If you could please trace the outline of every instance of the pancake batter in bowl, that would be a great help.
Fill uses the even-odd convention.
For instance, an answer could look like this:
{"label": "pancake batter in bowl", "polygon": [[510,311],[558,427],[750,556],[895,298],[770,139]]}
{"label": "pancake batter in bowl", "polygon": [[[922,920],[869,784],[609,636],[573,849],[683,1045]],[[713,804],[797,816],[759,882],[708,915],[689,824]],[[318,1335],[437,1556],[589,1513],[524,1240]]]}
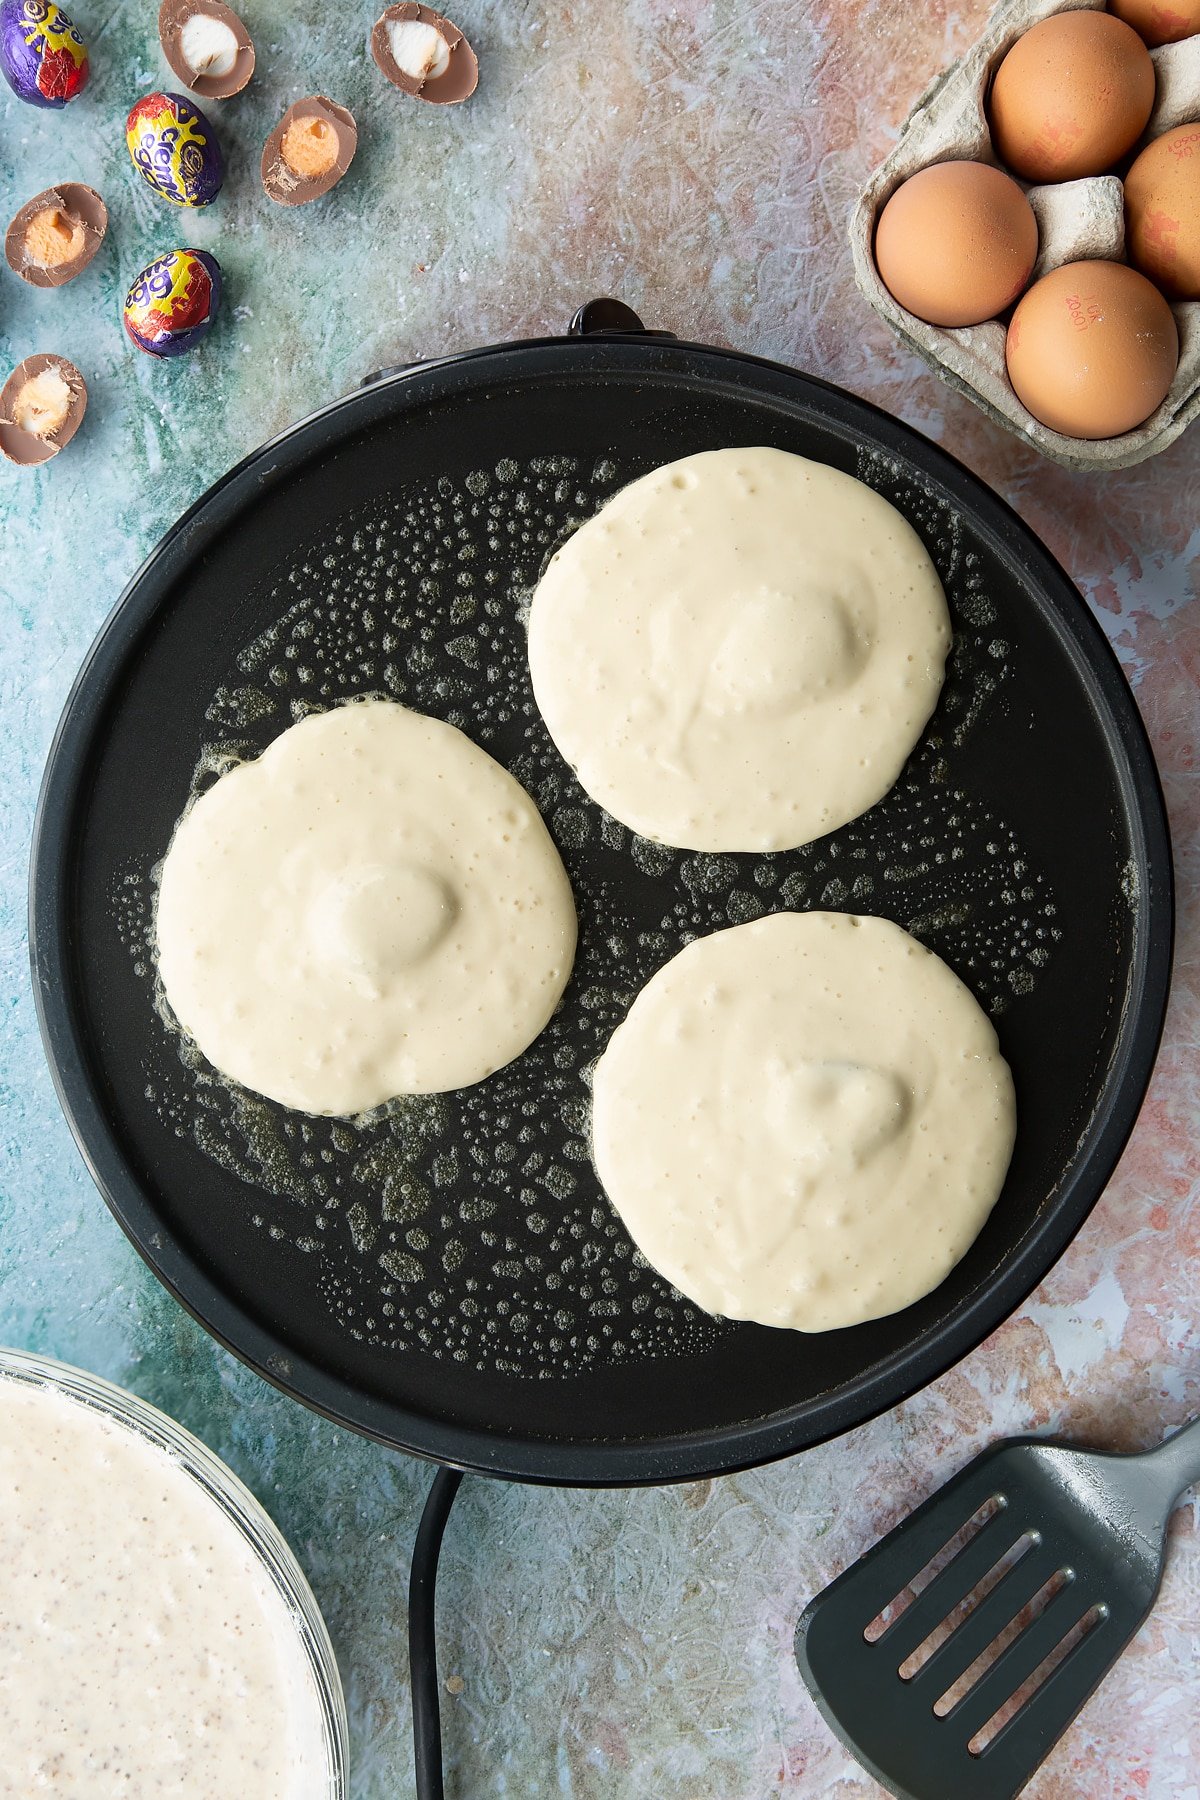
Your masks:
{"label": "pancake batter in bowl", "polygon": [[657,469],[617,494],[553,556],[534,594],[528,628],[533,689],[551,736],[591,796],[634,831],[672,846],[710,852],[783,850],[823,836],[869,809],[893,786],[938,701],[951,632],[942,584],[919,537],[899,512],[865,484],[833,468],[772,448],[707,451]]}
{"label": "pancake batter in bowl", "polygon": [[642,990],[595,1068],[592,1154],[605,1191],[647,1260],[692,1301],[713,1314],[813,1332],[846,1326],[901,1310],[940,1283],[975,1240],[999,1194],[1012,1152],[1015,1127],[1014,1087],[993,1028],[967,989],[938,957],[886,919],[828,913],[780,913],[697,940],[669,961]]}
{"label": "pancake batter in bowl", "polygon": [[[224,1487],[219,1505],[174,1455],[92,1401],[76,1399],[52,1383],[7,1374],[0,1357],[0,1800],[334,1800],[341,1792],[327,1747],[320,1696],[297,1616],[265,1560],[229,1513],[231,1494]],[[61,1371],[69,1383],[89,1382],[76,1371]]]}
{"label": "pancake batter in bowl", "polygon": [[438,1092],[472,1085],[522,1053],[549,1021],[570,975],[577,936],[574,904],[566,873],[533,801],[504,769],[454,727],[390,702],[364,700],[307,717],[277,738],[257,760],[232,769],[196,801],[180,822],[162,868],[156,920],[158,968],[166,998],[183,1028],[221,1072],[289,1107],[316,1114],[353,1115],[402,1094]]}

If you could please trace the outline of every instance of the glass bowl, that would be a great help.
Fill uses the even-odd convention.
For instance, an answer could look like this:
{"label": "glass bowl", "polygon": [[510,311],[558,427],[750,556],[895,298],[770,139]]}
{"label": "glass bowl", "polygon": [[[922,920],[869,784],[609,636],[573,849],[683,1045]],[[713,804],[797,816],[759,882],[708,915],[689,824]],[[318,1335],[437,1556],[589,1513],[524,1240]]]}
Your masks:
{"label": "glass bowl", "polygon": [[344,1698],[334,1653],[321,1612],[298,1562],[273,1521],[241,1481],[203,1443],[168,1416],[131,1393],[91,1373],[38,1354],[0,1347],[0,1378],[58,1390],[64,1396],[117,1422],[169,1456],[222,1512],[245,1541],[287,1609],[312,1677],[328,1774],[327,1800],[347,1800],[347,1722]]}

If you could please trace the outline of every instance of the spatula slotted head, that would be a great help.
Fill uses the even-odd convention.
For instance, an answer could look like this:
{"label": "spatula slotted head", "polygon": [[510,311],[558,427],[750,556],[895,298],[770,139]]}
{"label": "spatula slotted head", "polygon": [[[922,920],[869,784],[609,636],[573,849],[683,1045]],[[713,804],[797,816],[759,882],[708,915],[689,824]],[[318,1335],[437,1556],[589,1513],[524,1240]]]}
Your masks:
{"label": "spatula slotted head", "polygon": [[1010,1800],[1023,1787],[1123,1649],[1150,1609],[1161,1578],[1162,1527],[1125,1494],[1125,1470],[1143,1459],[1090,1455],[1043,1442],[1008,1443],[979,1457],[810,1603],[796,1628],[796,1652],[801,1672],[825,1718],[862,1764],[900,1800]]}

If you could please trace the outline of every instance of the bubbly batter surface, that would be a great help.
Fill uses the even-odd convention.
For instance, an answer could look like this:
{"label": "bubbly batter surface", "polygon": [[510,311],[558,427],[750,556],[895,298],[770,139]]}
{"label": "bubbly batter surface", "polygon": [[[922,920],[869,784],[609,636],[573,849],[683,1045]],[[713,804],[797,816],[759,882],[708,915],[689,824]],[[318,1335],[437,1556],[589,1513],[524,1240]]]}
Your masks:
{"label": "bubbly batter surface", "polygon": [[674,846],[704,851],[779,850],[814,840],[867,810],[892,787],[936,704],[951,634],[941,581],[920,539],[900,513],[870,488],[838,470],[771,448],[708,451],[661,467],[617,494],[554,555],[535,593],[528,628],[534,693],[553,739],[592,797],[637,833]]}
{"label": "bubbly batter surface", "polygon": [[14,1800],[235,1800],[328,1800],[330,1779],[316,1688],[291,1612],[237,1528],[179,1465],[132,1430],[57,1391],[0,1376],[0,1798]]}
{"label": "bubbly batter surface", "polygon": [[547,1024],[571,972],[576,938],[575,910],[567,875],[533,801],[504,769],[455,728],[390,702],[369,700],[308,717],[279,736],[258,759],[227,773],[183,815],[163,865],[156,922],[159,972],[170,1007],[212,1064],[235,1080],[292,1108],[350,1116],[401,1094],[444,1091],[473,1084],[520,1054]]}
{"label": "bubbly batter surface", "polygon": [[654,1267],[697,1304],[714,1314],[814,1332],[897,1312],[940,1284],[977,1236],[1000,1192],[1015,1140],[1013,1084],[991,1023],[948,966],[897,926],[883,919],[826,913],[781,913],[695,941],[664,966],[643,989],[597,1065],[594,1080],[593,1153],[600,1181],[639,1247]]}

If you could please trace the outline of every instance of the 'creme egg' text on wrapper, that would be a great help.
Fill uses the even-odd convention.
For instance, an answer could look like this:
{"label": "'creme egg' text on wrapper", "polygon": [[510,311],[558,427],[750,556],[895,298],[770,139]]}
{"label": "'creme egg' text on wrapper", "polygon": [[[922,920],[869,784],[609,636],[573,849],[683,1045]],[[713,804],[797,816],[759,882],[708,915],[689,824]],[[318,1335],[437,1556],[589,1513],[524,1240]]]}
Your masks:
{"label": "'creme egg' text on wrapper", "polygon": [[0,66],[11,88],[21,100],[38,107],[61,109],[83,89],[89,77],[89,56],[84,40],[70,18],[51,0],[0,0]]}
{"label": "'creme egg' text on wrapper", "polygon": [[122,316],[126,333],[138,348],[161,359],[181,355],[195,347],[209,331],[219,305],[221,290],[221,266],[210,253],[192,249],[176,249],[156,259],[136,277],[126,297]]}
{"label": "'creme egg' text on wrapper", "polygon": [[216,133],[203,113],[184,96],[161,92],[142,97],[132,108],[126,122],[126,140],[131,159],[147,184],[165,199],[181,207],[198,208],[210,205],[220,192],[224,174],[223,159]]}

